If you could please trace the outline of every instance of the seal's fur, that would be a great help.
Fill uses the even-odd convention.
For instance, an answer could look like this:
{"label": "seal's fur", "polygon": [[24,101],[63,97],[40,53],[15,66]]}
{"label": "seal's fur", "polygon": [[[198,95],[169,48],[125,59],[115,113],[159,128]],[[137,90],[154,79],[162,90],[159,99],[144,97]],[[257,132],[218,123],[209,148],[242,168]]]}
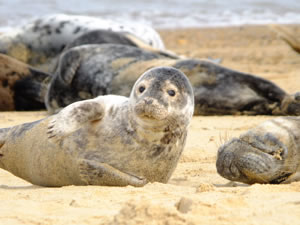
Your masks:
{"label": "seal's fur", "polygon": [[219,148],[217,160],[216,164],[218,173],[229,180],[242,182],[251,184],[254,183],[288,183],[288,182],[300,180],[300,117],[280,117],[275,119],[267,121],[243,134],[238,138],[233,139]]}
{"label": "seal's fur", "polygon": [[13,30],[0,35],[0,53],[9,55],[25,63],[35,66],[46,63],[49,64],[51,58],[55,58],[66,46],[80,36],[90,31],[101,29],[117,32],[122,32],[130,35],[154,48],[164,50],[164,45],[158,33],[152,27],[143,24],[123,22],[123,23],[95,17],[59,14],[55,14],[38,18],[26,24],[22,27]]}
{"label": "seal's fur", "polygon": [[115,94],[125,96],[129,96],[131,88],[139,76],[148,69],[157,66],[171,66],[184,72],[188,77],[194,89],[195,99],[195,115],[212,115],[237,114],[254,115],[258,114],[281,115],[300,115],[300,102],[299,93],[294,95],[290,95],[273,83],[265,79],[249,74],[244,73],[227,68],[206,60],[192,59],[172,59],[168,57],[131,46],[112,44],[102,44],[100,45],[83,45],[70,49],[61,55],[58,68],[49,86],[45,102],[49,112],[54,112],[60,108],[79,100],[95,97],[99,95],[110,94]]}
{"label": "seal's fur", "polygon": [[0,54],[0,111],[23,110],[34,110],[45,109],[44,98],[48,86],[47,82],[51,79],[51,75],[36,69],[15,59],[5,55]]}
{"label": "seal's fur", "polygon": [[138,79],[133,88],[129,98],[110,95],[73,103],[58,113],[42,120],[13,127],[0,129],[0,167],[34,184],[45,186],[84,185],[111,185],[122,186],[127,185],[142,186],[148,182],[167,182],[175,168],[184,147],[189,124],[193,114],[194,105],[193,90],[186,76],[180,71],[170,67],[160,67],[149,70]]}

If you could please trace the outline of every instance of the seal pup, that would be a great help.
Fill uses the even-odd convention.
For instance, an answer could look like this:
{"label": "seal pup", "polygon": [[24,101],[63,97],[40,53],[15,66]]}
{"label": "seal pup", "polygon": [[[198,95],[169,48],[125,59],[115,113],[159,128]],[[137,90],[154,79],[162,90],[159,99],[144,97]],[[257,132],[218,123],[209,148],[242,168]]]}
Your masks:
{"label": "seal pup", "polygon": [[151,52],[131,46],[123,46],[115,44],[103,44],[101,45],[84,45],[72,48],[62,54],[59,60],[59,65],[49,85],[45,99],[45,103],[48,111],[52,113],[73,102],[98,96],[98,95],[113,94],[125,96],[129,96],[131,89],[138,77],[148,69],[157,66],[171,66],[184,72],[188,77],[191,82],[194,89],[195,99],[195,115],[213,115],[236,114],[254,115],[258,114],[281,115],[300,115],[300,100],[294,95],[290,95],[273,83],[260,77],[232,70],[214,63],[207,60],[187,59],[180,59],[176,60]]}
{"label": "seal pup", "polygon": [[300,117],[279,117],[265,122],[243,134],[238,138],[233,139],[219,148],[216,165],[218,173],[225,178],[233,181],[237,181],[249,184],[258,183],[270,183],[272,184],[287,183],[300,180]]}
{"label": "seal pup", "polygon": [[48,74],[31,67],[15,59],[5,55],[0,54],[0,111],[25,110],[34,110],[45,109],[44,98],[47,87],[47,83],[52,76]]}
{"label": "seal pup", "polygon": [[174,170],[185,145],[188,127],[193,114],[194,104],[193,90],[187,77],[177,69],[169,67],[157,67],[146,72],[136,81],[129,98],[111,95],[98,97],[94,99],[76,102],[68,106],[57,114],[41,120],[12,127],[0,129],[0,167],[34,184],[44,186],[85,185],[142,186],[149,182],[167,182]]}
{"label": "seal pup", "polygon": [[48,59],[56,56],[61,53],[65,46],[81,35],[89,31],[100,29],[122,32],[128,33],[137,40],[140,39],[140,42],[147,44],[154,48],[164,49],[164,45],[158,33],[152,28],[144,24],[119,22],[93,17],[58,14],[38,18],[21,27],[6,33],[0,35],[0,53],[6,54],[18,59],[19,60],[34,66],[45,63]]}

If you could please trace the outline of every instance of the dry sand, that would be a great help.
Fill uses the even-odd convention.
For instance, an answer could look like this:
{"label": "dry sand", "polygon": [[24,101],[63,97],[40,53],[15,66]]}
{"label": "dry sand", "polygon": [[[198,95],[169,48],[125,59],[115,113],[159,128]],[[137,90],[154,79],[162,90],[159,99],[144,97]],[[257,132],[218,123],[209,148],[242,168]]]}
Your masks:
{"label": "dry sand", "polygon": [[[124,187],[102,187],[92,186],[82,187],[70,186],[59,188],[47,188],[34,186],[0,169],[0,224],[300,224],[300,182],[284,185],[262,185],[256,184],[251,186],[235,183],[230,183],[217,174],[215,166],[217,148],[225,141],[272,117],[264,116],[231,116],[205,117],[199,116],[193,118],[185,150],[176,170],[168,184],[155,183],[147,184],[144,188]],[[253,73],[271,80],[290,93],[300,90],[300,55],[296,53],[267,26],[248,27],[171,30],[165,30],[160,32],[168,48],[180,54],[200,58],[222,58],[222,65],[245,72]],[[0,121],[1,127],[13,125],[38,119],[46,116],[46,112],[29,112],[23,113],[12,112],[8,113],[0,113]],[[300,38],[300,26],[289,26],[294,31]]]}

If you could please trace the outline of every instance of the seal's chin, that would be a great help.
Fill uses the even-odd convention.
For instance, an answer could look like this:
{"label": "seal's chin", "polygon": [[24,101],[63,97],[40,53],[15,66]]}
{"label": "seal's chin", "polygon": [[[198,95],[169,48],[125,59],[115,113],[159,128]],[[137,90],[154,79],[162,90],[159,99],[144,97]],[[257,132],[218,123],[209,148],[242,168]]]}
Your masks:
{"label": "seal's chin", "polygon": [[233,140],[221,147],[218,152],[217,163],[216,165],[218,173],[225,178],[233,181],[237,181],[249,184],[258,183],[280,183],[285,181],[292,173],[283,171],[284,158],[283,154],[282,156],[279,148],[278,151],[271,152],[267,150],[257,148],[252,146],[253,143],[249,143],[238,139],[233,139]]}

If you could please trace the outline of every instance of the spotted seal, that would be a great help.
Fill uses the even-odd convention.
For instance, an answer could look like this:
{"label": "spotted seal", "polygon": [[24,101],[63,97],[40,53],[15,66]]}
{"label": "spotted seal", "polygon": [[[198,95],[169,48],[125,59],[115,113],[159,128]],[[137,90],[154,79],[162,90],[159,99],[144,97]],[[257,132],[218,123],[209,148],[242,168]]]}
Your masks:
{"label": "spotted seal", "polygon": [[49,63],[49,60],[60,54],[66,45],[87,32],[99,29],[117,32],[121,35],[120,31],[128,39],[139,44],[143,43],[151,47],[163,50],[164,49],[164,45],[158,33],[152,28],[144,24],[124,22],[123,23],[95,17],[58,14],[38,18],[26,24],[22,27],[18,28],[0,35],[0,53],[9,55],[21,61],[34,66],[46,63]]}
{"label": "spotted seal", "polygon": [[44,97],[47,89],[47,82],[51,79],[51,75],[43,72],[27,65],[15,59],[2,54],[0,54],[0,111],[23,110],[34,110],[45,109],[44,101]]}
{"label": "spotted seal", "polygon": [[216,165],[218,174],[230,180],[242,182],[250,184],[257,183],[269,183],[274,184],[283,183],[287,183],[300,180],[300,117],[279,117],[265,122],[243,134],[238,138],[233,139],[219,148]]}
{"label": "spotted seal", "polygon": [[195,115],[206,115],[241,114],[250,115],[261,114],[284,115],[300,115],[300,100],[294,95],[290,95],[273,83],[257,76],[236,71],[230,69],[206,60],[190,59],[173,59],[142,49],[131,46],[112,44],[103,44],[101,45],[83,45],[70,49],[61,55],[58,68],[49,85],[45,99],[45,103],[49,112],[52,113],[73,102],[106,94],[115,94],[125,96],[129,96],[131,88],[139,76],[148,69],[157,66],[171,66],[184,72],[188,77],[191,82],[194,89],[195,99]]}
{"label": "spotted seal", "polygon": [[146,72],[136,81],[129,98],[114,95],[100,96],[94,99],[76,102],[68,106],[57,114],[41,120],[12,127],[0,129],[0,167],[34,184],[44,186],[85,185],[110,185],[123,186],[127,185],[142,186],[148,182],[167,182],[174,170],[185,145],[188,127],[193,114],[194,105],[193,90],[187,77],[177,69],[169,67],[157,67]]}

